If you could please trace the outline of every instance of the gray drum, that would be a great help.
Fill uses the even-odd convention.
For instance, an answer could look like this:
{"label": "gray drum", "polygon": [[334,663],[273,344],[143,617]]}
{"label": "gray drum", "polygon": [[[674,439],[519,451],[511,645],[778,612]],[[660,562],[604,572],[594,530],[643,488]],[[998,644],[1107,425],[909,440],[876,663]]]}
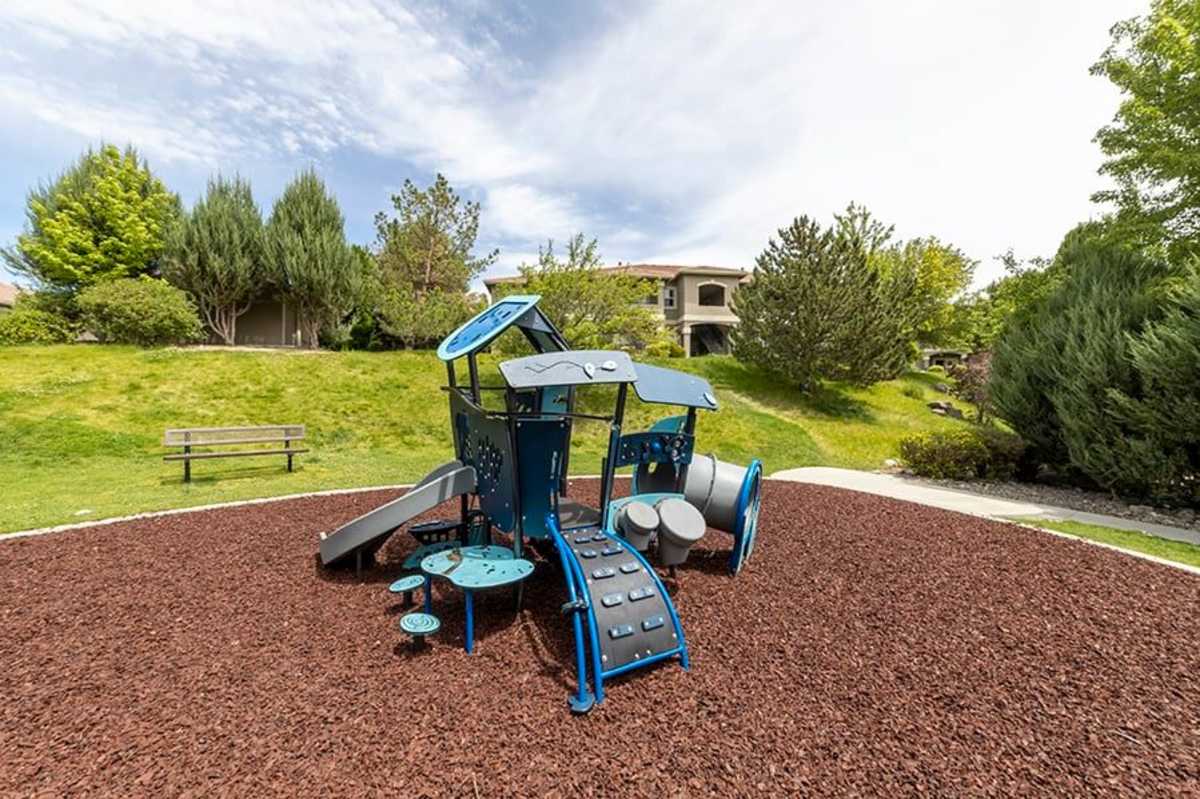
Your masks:
{"label": "gray drum", "polygon": [[683,563],[686,559],[690,548],[704,536],[706,529],[705,519],[698,510],[686,501],[678,498],[668,498],[660,501],[656,507],[659,518],[659,554],[662,565],[673,566]]}
{"label": "gray drum", "polygon": [[748,468],[719,461],[714,454],[693,457],[687,471],[684,493],[687,500],[701,511],[709,526],[727,532],[736,533],[738,525],[738,503]]}
{"label": "gray drum", "polygon": [[617,514],[616,527],[622,534],[626,541],[638,551],[644,551],[648,548],[652,536],[659,526],[659,514],[655,509],[646,503],[638,501],[631,501],[621,507]]}

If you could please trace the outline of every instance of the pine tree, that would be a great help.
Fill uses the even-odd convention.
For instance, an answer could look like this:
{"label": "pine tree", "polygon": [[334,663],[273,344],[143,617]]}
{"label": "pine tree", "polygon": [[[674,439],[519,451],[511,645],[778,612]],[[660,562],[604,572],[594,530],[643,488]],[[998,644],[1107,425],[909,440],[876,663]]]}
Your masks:
{"label": "pine tree", "polygon": [[209,329],[228,345],[235,344],[237,321],[265,289],[267,281],[261,212],[254,201],[249,183],[236,177],[230,181],[219,176],[209,181],[206,195],[172,228],[168,239],[162,274],[168,281],[191,294]]}
{"label": "pine tree", "polygon": [[1200,503],[1200,259],[1191,261],[1180,275],[1166,282],[1161,293],[1162,317],[1130,335],[1129,350],[1141,395],[1131,395],[1118,389],[1110,393],[1125,422],[1137,435],[1131,443],[1136,452],[1135,463],[1146,464],[1151,471],[1146,479],[1160,495],[1193,503]]}
{"label": "pine tree", "polygon": [[325,327],[337,324],[352,310],[362,281],[361,268],[345,238],[343,216],[336,201],[327,191],[323,182],[312,170],[301,173],[289,184],[275,204],[265,229],[266,259],[271,278],[281,297],[296,310],[304,347],[317,348],[320,331]]}
{"label": "pine tree", "polygon": [[738,290],[733,303],[740,322],[733,334],[733,353],[739,360],[756,365],[802,389],[811,390],[823,379],[839,379],[862,385],[895,376],[908,361],[908,333],[912,324],[905,308],[916,285],[910,272],[887,276],[870,264],[871,254],[885,243],[891,232],[851,208],[834,229],[823,230],[817,222],[804,216],[779,231],[756,261],[755,279]]}
{"label": "pine tree", "polygon": [[373,250],[375,266],[371,295],[375,298],[373,311],[382,330],[411,348],[434,344],[480,310],[478,301],[467,293],[470,282],[495,261],[497,250],[480,257],[474,253],[479,224],[480,204],[462,200],[443,175],[439,174],[429,189],[422,189],[407,179],[400,193],[392,197],[396,218],[381,212],[375,216],[376,240]]}
{"label": "pine tree", "polygon": [[[1162,497],[1195,490],[1195,468],[1187,466],[1197,444],[1193,423],[1184,415],[1195,403],[1197,352],[1187,291],[1181,291],[1175,313],[1165,316],[1164,292],[1180,280],[1165,260],[1080,235],[1067,241],[1059,255],[1065,276],[1055,292],[1012,322],[995,346],[989,390],[998,414],[1031,444],[1033,453],[1044,463],[1079,473],[1100,486],[1126,495]],[[1170,374],[1170,367],[1191,368],[1191,373]]]}

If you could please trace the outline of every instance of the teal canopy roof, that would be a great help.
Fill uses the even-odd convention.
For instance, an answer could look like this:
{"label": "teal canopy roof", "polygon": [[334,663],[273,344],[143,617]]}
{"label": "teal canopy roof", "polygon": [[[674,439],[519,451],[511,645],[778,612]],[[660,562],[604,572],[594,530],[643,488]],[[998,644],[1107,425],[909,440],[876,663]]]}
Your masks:
{"label": "teal canopy roof", "polygon": [[452,361],[478,351],[486,346],[511,326],[518,326],[539,352],[567,350],[567,344],[555,327],[536,307],[540,295],[514,295],[502,298],[462,325],[443,340],[438,347],[437,354],[442,361]]}

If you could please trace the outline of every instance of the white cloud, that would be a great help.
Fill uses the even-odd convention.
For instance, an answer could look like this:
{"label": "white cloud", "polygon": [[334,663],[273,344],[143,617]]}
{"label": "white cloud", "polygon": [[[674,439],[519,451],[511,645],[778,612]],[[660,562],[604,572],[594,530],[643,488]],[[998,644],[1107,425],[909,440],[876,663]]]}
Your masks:
{"label": "white cloud", "polygon": [[1095,211],[1086,198],[1098,185],[1099,156],[1088,140],[1115,108],[1115,93],[1086,70],[1105,45],[1110,24],[1144,10],[1144,0],[945,0],[813,2],[676,2],[622,7],[586,40],[546,43],[554,54],[534,70],[486,31],[466,28],[485,18],[512,36],[530,21],[519,12],[465,0],[447,10],[405,9],[384,0],[158,1],[9,0],[0,10],[8,64],[0,77],[0,99],[39,125],[54,125],[91,139],[135,140],[152,156],[214,166],[233,151],[263,159],[320,158],[350,146],[446,173],[453,183],[484,199],[483,232],[525,255],[547,236],[561,240],[577,230],[596,236],[609,259],[748,265],[775,229],[802,212],[824,219],[851,200],[862,202],[906,236],[937,234],[985,260],[1011,245],[1028,254],[1050,252],[1067,228]]}
{"label": "white cloud", "polygon": [[502,184],[488,190],[486,203],[483,212],[484,223],[500,237],[511,237],[552,239],[563,241],[570,236],[588,227],[588,223],[578,212],[568,197],[543,191],[525,184]]}

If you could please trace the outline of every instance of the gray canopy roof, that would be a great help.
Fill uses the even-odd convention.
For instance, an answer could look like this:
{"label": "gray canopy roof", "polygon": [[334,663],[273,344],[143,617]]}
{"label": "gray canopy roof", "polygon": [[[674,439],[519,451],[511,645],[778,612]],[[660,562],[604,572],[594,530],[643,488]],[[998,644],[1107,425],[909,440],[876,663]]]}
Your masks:
{"label": "gray canopy roof", "polygon": [[630,383],[641,400],[648,403],[667,404],[716,410],[718,406],[712,387],[705,378],[667,368],[634,363],[626,353],[618,351],[587,350],[543,353],[503,362],[498,366],[508,386],[514,389],[524,389],[595,384]]}
{"label": "gray canopy roof", "polygon": [[649,403],[668,404],[716,410],[718,406],[712,387],[705,378],[667,368],[638,363],[634,365],[638,376],[633,386],[640,400]]}
{"label": "gray canopy roof", "polygon": [[594,384],[629,383],[638,379],[633,363],[626,353],[618,351],[590,350],[570,350],[559,352],[547,352],[502,362],[498,367],[508,386],[514,389],[521,389]]}

